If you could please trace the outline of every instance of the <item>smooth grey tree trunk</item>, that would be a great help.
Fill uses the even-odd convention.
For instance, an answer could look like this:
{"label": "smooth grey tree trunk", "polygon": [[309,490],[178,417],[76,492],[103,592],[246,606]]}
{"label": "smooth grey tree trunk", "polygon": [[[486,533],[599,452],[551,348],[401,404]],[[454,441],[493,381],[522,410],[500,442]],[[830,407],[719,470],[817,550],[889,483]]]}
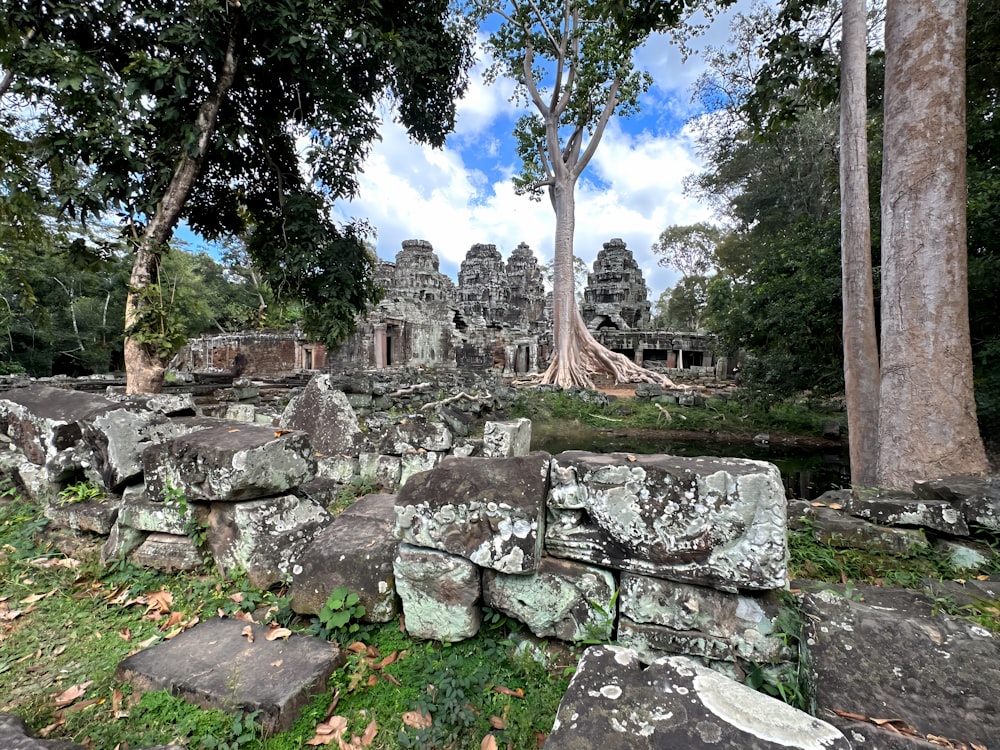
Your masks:
{"label": "smooth grey tree trunk", "polygon": [[884,156],[882,198],[881,386],[880,390],[878,486],[907,489],[917,480],[962,473],[981,474],[988,468],[976,418],[968,314],[966,220],[965,48],[966,0],[889,0],[887,7]]}

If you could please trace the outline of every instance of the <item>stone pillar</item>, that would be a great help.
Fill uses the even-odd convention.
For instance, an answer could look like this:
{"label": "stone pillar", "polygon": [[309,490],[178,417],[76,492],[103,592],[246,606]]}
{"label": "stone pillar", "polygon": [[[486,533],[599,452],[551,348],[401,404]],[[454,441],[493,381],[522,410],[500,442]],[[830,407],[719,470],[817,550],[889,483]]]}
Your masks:
{"label": "stone pillar", "polygon": [[667,368],[676,368],[677,364],[677,351],[671,350],[668,355],[667,360]]}
{"label": "stone pillar", "polygon": [[640,340],[637,345],[634,351],[634,363],[640,366],[643,366],[644,360],[644,351],[643,344]]}
{"label": "stone pillar", "polygon": [[374,359],[376,369],[382,369],[386,367],[386,325],[381,323],[374,326]]}

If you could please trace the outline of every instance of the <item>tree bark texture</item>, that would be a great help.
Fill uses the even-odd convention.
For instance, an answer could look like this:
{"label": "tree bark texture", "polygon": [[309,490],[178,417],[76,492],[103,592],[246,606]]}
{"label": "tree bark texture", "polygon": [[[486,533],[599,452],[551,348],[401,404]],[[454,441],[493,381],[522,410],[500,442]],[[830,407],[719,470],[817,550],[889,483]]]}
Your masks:
{"label": "tree bark texture", "polygon": [[[129,291],[126,302],[125,323],[126,331],[132,326],[150,301],[142,292],[158,282],[158,268],[163,249],[179,219],[190,192],[200,172],[203,161],[215,130],[219,112],[226,95],[234,81],[238,65],[235,31],[230,37],[214,89],[199,109],[196,119],[199,135],[195,156],[185,151],[181,156],[170,182],[138,243],[129,284]],[[156,393],[162,390],[166,364],[150,344],[142,344],[129,335],[124,342],[127,393]]]}
{"label": "tree bark texture", "polygon": [[887,6],[884,157],[882,192],[882,236],[881,373],[877,483],[883,487],[908,489],[915,480],[958,474],[982,474],[988,467],[976,417],[968,314],[966,224],[965,44],[966,0],[890,0]]}
{"label": "tree bark texture", "polygon": [[851,482],[854,487],[870,487],[875,485],[878,454],[879,355],[874,308],[868,180],[867,115],[866,72],[867,66],[866,0],[843,0],[843,11],[840,110],[840,160],[843,340],[845,388],[848,424]]}

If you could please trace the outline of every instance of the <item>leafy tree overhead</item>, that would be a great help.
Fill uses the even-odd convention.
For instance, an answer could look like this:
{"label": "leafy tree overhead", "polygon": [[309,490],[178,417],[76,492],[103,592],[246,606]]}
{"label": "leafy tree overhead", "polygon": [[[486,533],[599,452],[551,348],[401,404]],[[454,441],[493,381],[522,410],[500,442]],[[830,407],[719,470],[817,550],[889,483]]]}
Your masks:
{"label": "leafy tree overhead", "polygon": [[653,252],[660,256],[659,265],[676,269],[683,277],[704,276],[715,267],[715,248],[722,236],[721,229],[706,223],[682,226],[676,225],[669,227],[662,232],[658,240],[653,246]]}
{"label": "leafy tree overhead", "polygon": [[251,227],[250,255],[277,293],[309,295],[308,325],[332,340],[344,335],[365,303],[376,296],[371,257],[363,251],[364,224],[339,227],[326,218],[330,202],[355,192],[357,172],[379,127],[381,103],[391,96],[399,119],[417,140],[439,147],[454,123],[455,100],[464,90],[470,58],[470,35],[450,14],[448,0],[256,0],[90,1],[82,2],[3,0],[0,9],[0,67],[5,72],[4,111],[17,111],[16,124],[7,118],[0,148],[19,168],[3,171],[3,195],[37,192],[64,215],[85,219],[116,211],[132,228],[134,255],[126,317],[128,337],[125,352],[130,391],[158,390],[163,380],[158,267],[174,228],[182,218],[207,239],[243,233]]}
{"label": "leafy tree overhead", "polygon": [[531,111],[518,121],[514,136],[523,171],[513,180],[518,191],[539,198],[546,193],[555,213],[553,313],[554,354],[541,382],[590,387],[592,374],[604,373],[619,381],[663,381],[662,377],[601,346],[584,326],[573,292],[574,267],[575,187],[592,158],[612,117],[630,115],[638,106],[639,97],[651,84],[649,75],[634,68],[633,53],[648,37],[653,29],[677,25],[688,5],[683,0],[636,5],[596,0],[473,0],[471,4],[480,18],[495,13],[501,20],[499,29],[490,35],[493,76],[504,76],[518,83],[517,96]]}

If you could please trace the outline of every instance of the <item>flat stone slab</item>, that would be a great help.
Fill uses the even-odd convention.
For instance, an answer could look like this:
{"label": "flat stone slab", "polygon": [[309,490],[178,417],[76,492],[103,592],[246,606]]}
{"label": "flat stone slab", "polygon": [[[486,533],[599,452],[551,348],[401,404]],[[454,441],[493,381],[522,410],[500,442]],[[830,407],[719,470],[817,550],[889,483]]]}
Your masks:
{"label": "flat stone slab", "polygon": [[960,508],[947,500],[939,498],[922,498],[913,493],[901,491],[880,490],[875,492],[863,491],[849,495],[847,508],[850,513],[860,518],[891,526],[910,526],[923,527],[958,536],[968,536],[969,530]]}
{"label": "flat stone slab", "polygon": [[81,437],[80,421],[96,412],[117,406],[115,402],[97,395],[71,390],[33,384],[25,388],[19,388],[8,391],[0,401],[0,432],[10,437],[14,444],[23,451],[28,460],[37,465],[43,465],[57,453],[70,447]]}
{"label": "flat stone slab", "polygon": [[597,454],[570,450],[553,457],[551,483],[547,504],[545,549],[551,555],[654,577],[712,586],[724,590],[781,588],[787,581],[786,499],[778,468],[766,462],[743,459],[694,458],[665,455]]}
{"label": "flat stone slab", "polygon": [[288,432],[267,427],[232,423],[225,423],[175,438],[148,448],[142,455],[147,497],[160,499],[168,486],[183,492],[188,500],[213,502],[250,500],[286,492],[315,477],[316,462],[308,435],[299,431]]}
{"label": "flat stone slab", "polygon": [[560,704],[553,728],[545,744],[545,750],[658,750],[676,748],[686,750],[736,748],[743,750],[851,750],[852,745],[837,728],[681,656],[663,657],[644,669],[635,651],[615,645],[587,648]]}
{"label": "flat stone slab", "polygon": [[434,469],[412,476],[397,496],[395,531],[400,540],[408,544],[435,549],[466,558],[477,565],[511,575],[535,572],[541,555],[546,495],[549,485],[550,454],[537,452],[527,456],[506,458],[446,458]]}
{"label": "flat stone slab", "polygon": [[[1000,733],[1000,637],[972,623],[943,614],[934,614],[935,602],[915,591],[856,585],[847,597],[840,586],[813,584],[823,589],[802,596],[808,650],[811,656],[818,715],[847,732],[874,734],[869,722],[855,721],[836,714],[835,709],[873,719],[899,719],[926,737],[931,735],[994,748]],[[877,737],[889,737],[888,730],[882,729],[871,746],[882,747]]]}
{"label": "flat stone slab", "polygon": [[1000,531],[1000,479],[993,477],[953,476],[935,480],[914,483],[913,490],[921,498],[944,500],[960,508],[968,524],[976,524],[995,531]]}
{"label": "flat stone slab", "polygon": [[[265,640],[266,628],[260,625],[250,625],[240,620],[216,617],[203,622],[175,637],[128,657],[119,664],[115,676],[116,680],[130,682],[136,694],[152,690],[165,690],[198,706],[232,712],[260,712],[257,718],[267,733],[286,731],[297,718],[302,708],[318,694],[325,691],[328,678],[345,663],[345,657],[335,645],[315,637],[295,634],[287,639]],[[252,644],[241,632],[249,626],[255,635]]]}
{"label": "flat stone slab", "polygon": [[813,537],[817,542],[831,547],[880,551],[892,554],[907,555],[928,549],[930,545],[922,529],[901,528],[879,525],[851,515],[841,509],[813,505],[804,501],[793,500],[789,502],[789,526],[793,529],[804,528],[804,520],[809,522]]}

